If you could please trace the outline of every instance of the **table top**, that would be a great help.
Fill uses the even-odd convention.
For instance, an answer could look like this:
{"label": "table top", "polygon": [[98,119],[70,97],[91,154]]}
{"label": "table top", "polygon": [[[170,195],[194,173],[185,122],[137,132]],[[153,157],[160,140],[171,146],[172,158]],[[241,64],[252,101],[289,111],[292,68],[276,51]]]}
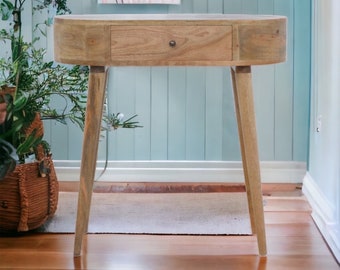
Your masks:
{"label": "table top", "polygon": [[274,15],[262,15],[240,14],[215,14],[211,13],[207,14],[201,14],[189,13],[185,14],[181,13],[182,14],[81,14],[59,15],[55,16],[55,21],[67,20],[67,23],[71,23],[71,21],[82,21],[86,23],[100,22],[98,23],[107,22],[113,23],[118,22],[130,23],[134,24],[136,21],[145,22],[168,21],[173,22],[180,21],[181,23],[185,22],[190,23],[190,22],[217,23],[221,23],[221,21],[237,22],[237,21],[245,23],[251,23],[255,21],[282,20],[286,20],[286,16]]}
{"label": "table top", "polygon": [[82,15],[63,15],[55,17],[54,34],[55,61],[63,63],[102,66],[191,66],[257,65],[277,63],[285,61],[286,57],[286,27],[287,21],[286,17],[273,15],[219,14],[86,14]]}

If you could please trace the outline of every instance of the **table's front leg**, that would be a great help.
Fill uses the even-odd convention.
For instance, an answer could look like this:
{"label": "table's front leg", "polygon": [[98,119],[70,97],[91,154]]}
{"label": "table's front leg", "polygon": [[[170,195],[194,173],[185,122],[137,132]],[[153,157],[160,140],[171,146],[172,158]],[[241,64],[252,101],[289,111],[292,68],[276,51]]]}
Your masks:
{"label": "table's front leg", "polygon": [[81,253],[83,238],[85,233],[87,233],[93,185],[97,159],[98,145],[100,133],[103,109],[103,105],[105,94],[107,75],[107,68],[102,66],[90,66],[89,85],[87,101],[85,124],[84,130],[83,147],[80,176],[80,183],[78,199],[78,205],[75,235],[74,256],[79,256]]}
{"label": "table's front leg", "polygon": [[248,200],[249,209],[253,233],[257,235],[258,246],[260,255],[265,256],[267,252],[266,247],[266,240],[264,218],[262,195],[260,170],[257,140],[255,116],[254,103],[251,73],[251,67],[249,66],[231,68],[235,105],[237,119],[238,125],[243,167]]}

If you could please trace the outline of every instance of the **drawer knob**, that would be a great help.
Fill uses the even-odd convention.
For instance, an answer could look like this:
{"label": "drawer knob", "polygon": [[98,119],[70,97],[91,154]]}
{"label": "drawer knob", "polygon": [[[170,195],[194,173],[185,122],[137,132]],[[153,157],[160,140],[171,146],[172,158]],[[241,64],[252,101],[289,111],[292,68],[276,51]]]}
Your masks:
{"label": "drawer knob", "polygon": [[171,47],[175,47],[176,45],[176,41],[174,40],[170,40],[169,43],[170,48]]}

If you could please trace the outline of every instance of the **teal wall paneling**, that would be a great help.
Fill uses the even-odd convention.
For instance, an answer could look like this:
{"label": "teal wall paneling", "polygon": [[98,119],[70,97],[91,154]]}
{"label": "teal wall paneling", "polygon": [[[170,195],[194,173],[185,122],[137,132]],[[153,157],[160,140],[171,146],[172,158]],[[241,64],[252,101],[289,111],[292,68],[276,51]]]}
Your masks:
{"label": "teal wall paneling", "polygon": [[[50,142],[52,149],[53,157],[57,159],[66,159],[69,157],[73,157],[69,155],[70,151],[73,151],[73,146],[70,146],[69,141],[69,137],[68,126],[62,124],[56,121],[52,121],[51,124],[51,131],[50,135],[51,135],[50,139],[48,141]],[[78,157],[79,155],[81,153],[78,153]]]}
{"label": "teal wall paneling", "polygon": [[[205,106],[210,110],[206,110],[205,119],[206,119],[205,130],[205,160],[222,160],[222,154],[223,144],[222,142],[223,136],[222,136],[224,127],[223,126],[223,82],[224,76],[223,69],[216,67],[206,68],[206,83],[205,88],[206,102]],[[211,87],[212,84],[215,87]]]}
{"label": "teal wall paneling", "polygon": [[207,13],[208,11],[208,0],[202,0],[198,1],[194,1],[192,2],[193,6],[192,13]]}
{"label": "teal wall paneling", "polygon": [[239,2],[242,2],[242,13],[257,14],[258,12],[258,1],[256,0],[251,1],[245,0],[243,0]]}
{"label": "teal wall paneling", "polygon": [[186,160],[186,99],[186,91],[183,90],[186,89],[186,67],[169,67],[169,95],[168,100],[169,104],[168,119],[168,160]]}
{"label": "teal wall paneling", "polygon": [[205,74],[205,67],[195,67],[193,68],[187,69],[187,73],[186,92],[187,92],[186,101],[186,159],[193,160],[205,160],[205,140],[204,136],[205,134],[205,121],[206,123],[205,114],[206,107],[205,104],[205,85],[206,81]]}
{"label": "teal wall paneling", "polygon": [[151,157],[150,151],[151,147],[151,133],[150,129],[151,121],[151,79],[151,67],[141,67],[138,68],[135,76],[136,80],[136,95],[135,102],[136,104],[135,113],[138,114],[138,119],[143,127],[144,128],[138,128],[134,130],[135,134],[135,160],[149,160]]}
{"label": "teal wall paneling", "polygon": [[[109,133],[108,155],[110,160],[219,160],[236,161],[240,160],[240,153],[229,67],[111,67],[110,72],[110,81],[108,87],[109,111],[114,112],[122,112],[127,116],[138,114],[138,118],[143,128],[132,130],[119,130]],[[69,0],[73,13],[230,13],[275,14],[288,16],[288,57],[286,63],[267,66],[256,66],[252,67],[260,159],[270,161],[306,161],[308,149],[309,101],[310,76],[308,67],[310,63],[310,0],[213,0],[182,0],[181,5],[97,5],[96,1],[88,0],[81,1]],[[81,134],[71,127],[66,128],[56,124],[50,124],[46,136],[51,142],[55,159],[80,159]],[[101,140],[99,148],[99,159],[105,159],[106,145],[105,140]],[[58,147],[62,142],[70,147],[68,151]]]}
{"label": "teal wall paneling", "polygon": [[[239,1],[235,0],[224,0],[223,7],[224,8],[223,13],[227,13],[234,14],[242,13],[242,8],[243,4],[242,1],[244,0]],[[249,2],[251,2],[250,0]]]}
{"label": "teal wall paneling", "polygon": [[257,130],[260,149],[266,148],[265,152],[264,150],[260,151],[260,160],[275,160],[275,92],[272,90],[275,89],[275,66],[262,66],[258,67],[256,66],[252,68],[253,78],[254,94],[256,117]]}
{"label": "teal wall paneling", "polygon": [[[129,116],[124,112],[129,112],[129,115],[133,115],[135,112],[136,73],[139,72],[133,67],[125,67],[120,69],[115,69],[113,73],[114,77],[113,81],[114,87],[113,94],[114,92],[114,99],[109,101],[109,105],[113,102],[111,112],[119,112],[124,113],[125,117]],[[116,146],[112,149],[116,149],[116,156],[121,159],[128,160],[134,159],[135,154],[134,149],[135,151],[134,134],[134,130],[123,129],[118,132],[113,132],[112,136],[116,137]]]}
{"label": "teal wall paneling", "polygon": [[154,68],[153,66],[152,70],[151,85],[151,127],[151,135],[150,139],[151,143],[151,159],[156,160],[167,160],[168,148],[167,144],[168,138],[168,87],[167,89],[168,81],[168,67],[160,67]]}
{"label": "teal wall paneling", "polygon": [[208,13],[223,13],[223,0],[217,0],[213,1],[207,1],[208,9]]}
{"label": "teal wall paneling", "polygon": [[261,14],[273,14],[274,12],[274,1],[272,0],[258,0],[258,13]]}
{"label": "teal wall paneling", "polygon": [[294,60],[294,92],[293,115],[294,113],[293,122],[293,160],[304,160],[306,157],[306,149],[308,149],[308,139],[306,142],[306,137],[308,137],[309,125],[309,121],[307,121],[310,111],[308,104],[310,104],[310,90],[311,86],[309,73],[311,75],[311,56],[307,52],[311,52],[311,18],[308,16],[301,16],[300,14],[308,13],[311,14],[311,0],[301,0],[296,2],[294,8]]}
{"label": "teal wall paneling", "polygon": [[294,20],[293,13],[295,1],[275,0],[274,3],[274,13],[287,16],[289,19],[288,21],[287,32],[291,34],[287,36],[291,38],[288,43],[287,52],[288,57],[286,62],[276,65],[275,74],[275,85],[274,89],[275,93],[275,134],[274,133],[275,160],[292,160],[293,155],[292,151],[293,131],[292,120],[293,122],[293,72],[294,68],[293,63],[293,48],[292,35],[294,32]]}
{"label": "teal wall paneling", "polygon": [[[275,160],[275,86],[275,75],[276,65],[267,65],[269,66],[253,67],[253,75],[254,95],[255,103],[258,138],[260,149],[260,160]],[[274,0],[258,0],[258,14],[274,14]],[[263,148],[266,144],[266,151],[261,151]]]}
{"label": "teal wall paneling", "polygon": [[231,83],[230,69],[225,67],[224,72],[223,95],[223,126],[222,145],[223,147],[222,160],[241,160],[240,147],[239,143],[238,130],[235,113],[233,93],[231,88],[232,82]]}

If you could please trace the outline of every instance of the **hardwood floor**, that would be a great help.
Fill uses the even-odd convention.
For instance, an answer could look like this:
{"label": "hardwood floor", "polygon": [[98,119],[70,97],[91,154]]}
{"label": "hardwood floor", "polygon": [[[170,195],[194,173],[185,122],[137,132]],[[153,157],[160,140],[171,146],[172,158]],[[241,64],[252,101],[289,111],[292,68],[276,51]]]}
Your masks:
{"label": "hardwood floor", "polygon": [[[284,269],[327,270],[340,269],[310,216],[311,209],[303,196],[299,187],[268,185],[263,188],[265,196],[265,215],[268,250],[268,257],[257,257],[257,246],[256,239],[252,236],[187,236],[165,235],[134,235],[112,234],[90,234],[86,236],[83,255],[77,258],[73,258],[73,250],[74,234],[41,234],[31,233],[14,236],[1,236],[0,241],[0,269],[131,269],[135,270],[172,269],[201,269],[208,270],[212,269],[253,270],[279,270]],[[67,184],[60,187],[67,191],[71,187]],[[103,186],[99,190],[103,191]]]}

